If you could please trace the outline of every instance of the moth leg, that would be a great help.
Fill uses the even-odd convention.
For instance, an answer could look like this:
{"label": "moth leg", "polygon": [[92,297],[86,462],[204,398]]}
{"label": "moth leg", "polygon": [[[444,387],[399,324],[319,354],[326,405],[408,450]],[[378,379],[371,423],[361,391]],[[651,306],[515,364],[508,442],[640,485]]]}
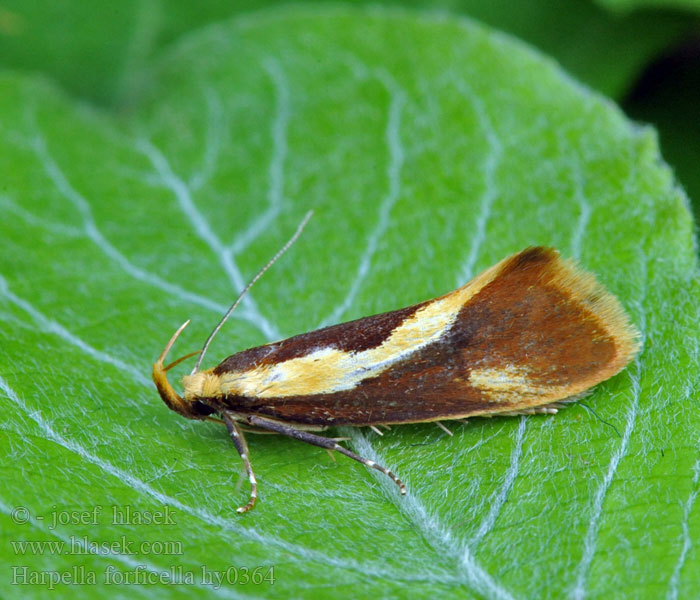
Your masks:
{"label": "moth leg", "polygon": [[406,488],[403,483],[394,473],[373,461],[362,457],[341,446],[333,439],[313,434],[309,432],[297,429],[293,427],[257,416],[252,415],[247,417],[249,423],[258,427],[271,430],[283,435],[323,448],[336,451],[348,457],[383,473],[393,480],[399,488],[402,495],[406,495]]}
{"label": "moth leg", "polygon": [[545,406],[540,407],[534,407],[526,408],[514,411],[500,412],[496,413],[492,416],[523,416],[539,414],[556,414],[559,410],[556,408],[552,408]]}
{"label": "moth leg", "polygon": [[439,421],[435,421],[435,424],[446,433],[451,437],[453,436],[453,433],[443,424]]}
{"label": "moth leg", "polygon": [[226,425],[230,435],[245,467],[251,486],[250,500],[245,506],[241,506],[236,509],[238,513],[243,513],[252,509],[256,503],[257,497],[257,483],[248,454],[248,447],[242,430],[235,420],[231,419],[226,412],[222,412],[221,415]]}
{"label": "moth leg", "polygon": [[494,416],[515,416],[541,414],[557,414],[558,410],[565,407],[567,405],[562,401],[557,401],[548,404],[526,408],[514,411],[503,412],[495,413]]}
{"label": "moth leg", "polygon": [[253,433],[257,435],[276,435],[276,432],[268,431],[255,428],[249,428],[251,427],[244,426],[237,422],[240,429],[245,433]]}

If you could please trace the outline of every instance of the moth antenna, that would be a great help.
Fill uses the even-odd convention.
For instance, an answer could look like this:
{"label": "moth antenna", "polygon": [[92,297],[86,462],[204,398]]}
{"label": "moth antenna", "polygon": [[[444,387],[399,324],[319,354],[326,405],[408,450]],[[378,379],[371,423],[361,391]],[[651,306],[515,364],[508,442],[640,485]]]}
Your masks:
{"label": "moth antenna", "polygon": [[167,372],[182,362],[198,354],[202,351],[198,350],[190,353],[184,356],[177,359],[166,366],[162,369]]}
{"label": "moth antenna", "polygon": [[202,349],[198,360],[191,374],[192,376],[198,372],[206,352],[212,340],[242,300],[245,295],[263,274],[291,247],[301,234],[303,230],[313,214],[313,210],[309,210],[306,214],[291,237],[269,261],[265,266],[261,268],[245,287],[213,330],[205,342]]}

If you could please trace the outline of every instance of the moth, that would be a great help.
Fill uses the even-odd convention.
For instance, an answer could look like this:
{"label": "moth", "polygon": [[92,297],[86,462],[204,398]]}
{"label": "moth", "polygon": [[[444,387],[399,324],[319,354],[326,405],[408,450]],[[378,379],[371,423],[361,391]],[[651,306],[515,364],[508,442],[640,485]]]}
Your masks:
{"label": "moth", "polygon": [[[532,246],[502,260],[457,290],[412,306],[335,325],[233,354],[211,369],[198,370],[204,352],[226,316],[201,350],[164,366],[166,356],[189,320],[176,331],[153,366],[153,380],[166,406],[187,418],[223,420],[245,467],[251,487],[249,503],[236,509],[244,513],[255,506],[257,485],[243,431],[274,432],[345,455],[389,476],[405,495],[405,484],[392,471],[343,447],[334,439],[313,433],[337,426],[370,426],[445,421],[477,416],[553,413],[565,402],[580,398],[588,389],[620,372],[640,349],[640,336],[616,297],[573,261],[562,259],[556,249]],[[183,396],[178,395],[167,379],[167,370],[198,353],[201,357],[192,373],[182,378]],[[266,268],[294,241],[294,236]]]}

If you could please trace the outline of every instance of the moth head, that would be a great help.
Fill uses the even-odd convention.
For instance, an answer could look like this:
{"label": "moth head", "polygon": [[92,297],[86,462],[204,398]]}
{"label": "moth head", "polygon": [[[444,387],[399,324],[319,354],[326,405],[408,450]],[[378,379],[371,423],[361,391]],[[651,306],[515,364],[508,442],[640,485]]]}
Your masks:
{"label": "moth head", "polygon": [[188,354],[178,359],[166,366],[163,363],[170,350],[181,333],[190,321],[188,320],[176,331],[153,366],[152,377],[158,391],[165,404],[172,410],[188,418],[195,419],[204,419],[214,411],[200,402],[190,394],[185,394],[185,400],[174,390],[167,377],[168,371],[185,360],[200,353],[199,351]]}

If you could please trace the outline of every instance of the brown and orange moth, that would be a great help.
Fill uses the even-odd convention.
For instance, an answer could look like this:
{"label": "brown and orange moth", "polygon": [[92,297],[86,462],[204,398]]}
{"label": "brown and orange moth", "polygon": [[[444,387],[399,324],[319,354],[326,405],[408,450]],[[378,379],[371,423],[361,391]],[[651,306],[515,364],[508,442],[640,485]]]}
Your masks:
{"label": "brown and orange moth", "polygon": [[[405,495],[406,487],[391,471],[344,448],[334,439],[311,433],[335,426],[370,426],[443,421],[477,416],[552,413],[564,402],[579,399],[588,389],[618,373],[632,360],[639,348],[639,334],[615,296],[571,260],[562,259],[555,249],[533,246],[502,260],[453,292],[409,307],[336,325],[233,354],[215,367],[198,371],[203,354],[222,321],[202,349],[163,367],[163,361],[187,322],[176,331],[153,367],[153,379],[164,402],[175,412],[192,419],[209,419],[218,414],[226,425],[245,467],[251,486],[250,501],[236,510],[246,512],[254,506],[258,491],[244,435],[244,431],[274,432],[341,453],[389,476]],[[199,354],[201,358],[191,374],[183,378],[184,395],[180,397],[170,385],[166,372],[184,359]],[[304,224],[296,233],[269,265],[292,243]]]}

